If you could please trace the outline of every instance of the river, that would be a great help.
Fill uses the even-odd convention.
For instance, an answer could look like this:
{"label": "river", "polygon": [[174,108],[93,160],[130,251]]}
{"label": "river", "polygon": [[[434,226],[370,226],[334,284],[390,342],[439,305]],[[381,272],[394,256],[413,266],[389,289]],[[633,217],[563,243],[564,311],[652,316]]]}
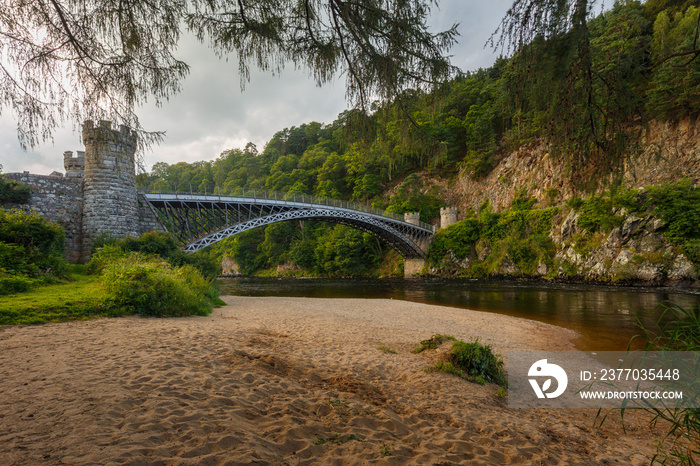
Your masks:
{"label": "river", "polygon": [[536,283],[513,281],[500,281],[421,279],[412,280],[392,279],[245,278],[221,278],[220,283],[222,295],[342,298],[372,298],[395,299],[497,313],[549,323],[577,331],[583,336],[574,342],[579,350],[606,351],[625,350],[631,338],[639,333],[638,318],[647,324],[654,322],[658,306],[665,302],[671,301],[687,306],[700,306],[700,294],[664,288],[652,288]]}

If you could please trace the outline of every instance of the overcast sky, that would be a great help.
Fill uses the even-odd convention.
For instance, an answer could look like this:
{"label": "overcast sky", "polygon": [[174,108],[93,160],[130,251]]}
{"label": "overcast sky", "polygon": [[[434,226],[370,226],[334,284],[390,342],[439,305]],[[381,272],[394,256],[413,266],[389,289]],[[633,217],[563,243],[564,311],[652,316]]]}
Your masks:
{"label": "overcast sky", "polygon": [[[161,107],[147,106],[138,111],[144,129],[167,132],[165,141],[144,154],[145,164],[149,171],[155,162],[175,163],[182,161],[214,160],[224,150],[244,147],[249,141],[255,143],[261,151],[267,141],[279,130],[313,121],[330,123],[348,107],[345,97],[345,84],[342,76],[332,83],[317,87],[307,71],[294,69],[289,65],[280,75],[274,76],[251,69],[251,80],[241,93],[235,56],[228,62],[220,61],[206,46],[188,39],[181,44],[178,57],[190,65],[191,70],[183,85],[182,92]],[[431,23],[437,31],[446,29],[455,22],[460,23],[458,43],[451,51],[453,64],[466,71],[490,66],[497,56],[491,49],[483,47],[511,4],[513,0],[441,0],[439,9],[434,9]],[[25,152],[19,146],[16,131],[16,123],[7,111],[0,118],[0,161],[4,173],[24,171],[40,174],[48,174],[55,170],[64,172],[62,152],[83,150],[78,133],[74,133],[70,125],[54,134],[54,141]]]}

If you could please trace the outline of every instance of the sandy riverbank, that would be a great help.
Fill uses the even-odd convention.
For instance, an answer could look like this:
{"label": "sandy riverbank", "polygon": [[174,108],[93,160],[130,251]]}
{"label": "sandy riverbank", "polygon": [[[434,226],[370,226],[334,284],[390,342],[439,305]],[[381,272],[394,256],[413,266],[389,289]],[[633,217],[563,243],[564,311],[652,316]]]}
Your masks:
{"label": "sandy riverbank", "polygon": [[[512,317],[391,300],[224,297],[228,304],[208,317],[173,319],[119,318],[24,327],[0,327],[0,464],[162,463],[167,464],[299,464],[448,464],[461,462],[547,464],[648,464],[653,452],[651,441],[659,435],[650,432],[643,416],[631,416],[626,436],[621,433],[617,416],[600,430],[592,429],[595,412],[576,410],[510,410],[491,386],[480,386],[443,373],[426,373],[422,370],[431,363],[430,355],[409,352],[417,342],[439,332],[465,339],[478,337],[504,355],[510,350],[543,349],[572,350],[573,331]],[[380,350],[379,345],[397,350],[396,354]]]}

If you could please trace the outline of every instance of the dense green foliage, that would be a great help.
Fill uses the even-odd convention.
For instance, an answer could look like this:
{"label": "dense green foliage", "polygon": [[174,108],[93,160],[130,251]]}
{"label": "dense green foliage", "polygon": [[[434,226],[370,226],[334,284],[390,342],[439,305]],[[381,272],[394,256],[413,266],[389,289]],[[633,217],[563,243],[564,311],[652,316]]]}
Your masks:
{"label": "dense green foliage", "polygon": [[503,274],[502,267],[505,262],[511,261],[522,274],[531,274],[541,262],[551,268],[555,252],[555,245],[549,236],[554,216],[559,212],[559,208],[532,209],[534,203],[521,193],[513,201],[510,209],[499,213],[492,212],[489,205],[485,204],[479,212],[443,230],[438,231],[430,247],[428,262],[431,266],[440,268],[447,271],[460,268],[456,261],[468,261],[468,267],[461,267],[461,273],[469,276],[478,277]]}
{"label": "dense green foliage", "polygon": [[106,307],[114,312],[125,313],[136,313],[146,316],[163,316],[206,315],[211,311],[213,304],[221,304],[213,279],[220,273],[220,267],[209,254],[189,254],[182,251],[172,235],[162,232],[148,232],[137,238],[128,237],[118,241],[106,237],[92,245],[96,249],[85,269],[100,276],[100,282],[107,292]]}
{"label": "dense green foliage", "polygon": [[697,117],[700,110],[699,77],[698,9],[695,1],[680,0],[618,1],[609,9],[591,18],[593,0],[552,2],[537,0],[516,0],[502,24],[503,40],[514,54],[503,74],[506,114],[509,118],[505,139],[519,144],[535,136],[546,136],[554,145],[555,152],[566,155],[572,167],[580,175],[582,170],[605,172],[616,165],[636,135],[632,128],[641,121]]}
{"label": "dense green foliage", "polygon": [[188,265],[174,267],[164,260],[156,257],[133,252],[121,257],[114,257],[106,263],[99,280],[107,292],[107,306],[128,313],[137,313],[141,315],[161,317],[195,315],[206,315],[210,313],[212,305],[219,302],[215,288],[193,267]]}
{"label": "dense green foliage", "polygon": [[578,204],[580,213],[579,221],[579,225],[587,231],[594,232],[599,230],[604,231],[609,231],[613,228],[622,225],[623,216],[614,214],[613,207],[613,197],[601,194],[592,196],[583,201]]}
{"label": "dense green foliage", "polygon": [[[341,276],[361,276],[378,274],[381,259],[387,248],[374,236],[343,225],[332,225],[319,222],[283,222],[271,225],[264,229],[257,229],[229,238],[214,246],[214,250],[222,252],[235,260],[243,274],[247,275],[265,273],[275,273],[277,266],[287,266],[284,274],[296,275]],[[396,253],[387,253],[390,258]]]}
{"label": "dense green foliage", "polygon": [[[193,253],[185,253],[172,235],[164,232],[153,231],[145,233],[138,237],[127,237],[118,241],[107,236],[96,239],[92,246],[94,254],[88,266],[92,271],[102,271],[106,257],[110,257],[127,252],[136,252],[148,255],[156,256],[167,261],[171,265],[177,267],[187,265],[194,266],[204,277],[215,278],[221,273],[220,263],[213,256],[210,251],[200,251]],[[106,246],[114,246],[105,250],[99,251]]]}
{"label": "dense green foliage", "polygon": [[31,188],[24,183],[14,180],[6,180],[4,176],[0,175],[0,204],[5,203],[13,203],[20,204],[27,203],[31,197]]}
{"label": "dense green foliage", "polygon": [[482,345],[477,338],[474,342],[467,342],[460,340],[454,343],[450,354],[449,361],[456,368],[463,371],[469,376],[478,380],[482,379],[488,382],[502,385],[506,385],[506,378],[503,369],[503,362],[500,355],[494,353],[489,345]]}
{"label": "dense green foliage", "polygon": [[65,233],[62,227],[46,220],[37,213],[27,214],[17,209],[8,210],[0,209],[0,294],[25,291],[34,283],[49,282],[58,278],[65,277],[67,270],[67,262],[63,256],[64,252],[64,239]]}
{"label": "dense green foliage", "polygon": [[[0,265],[0,295],[11,294],[0,298],[0,324],[29,324],[138,313],[147,316],[207,315],[214,305],[222,304],[213,280],[218,273],[217,264],[208,256],[184,256],[170,235],[154,232],[146,234],[139,238],[128,238],[118,242],[102,237],[103,245],[94,251],[90,263],[85,266],[68,266],[62,255],[63,230],[36,214],[26,215],[19,211],[0,211],[3,216],[0,222]],[[60,264],[65,279],[70,281],[55,285],[46,285],[50,273],[38,265]],[[45,285],[30,290],[35,283]],[[82,275],[83,271],[91,272],[89,276]],[[5,243],[10,238],[16,243]]]}

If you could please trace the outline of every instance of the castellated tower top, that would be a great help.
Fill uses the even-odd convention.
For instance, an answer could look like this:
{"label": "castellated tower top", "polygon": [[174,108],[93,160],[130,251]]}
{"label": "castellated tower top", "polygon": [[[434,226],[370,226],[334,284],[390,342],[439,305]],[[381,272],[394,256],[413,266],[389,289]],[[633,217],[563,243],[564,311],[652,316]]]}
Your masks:
{"label": "castellated tower top", "polygon": [[440,225],[441,228],[445,228],[457,222],[458,208],[454,207],[445,207],[440,209],[441,222]]}
{"label": "castellated tower top", "polygon": [[66,176],[71,177],[82,177],[84,172],[85,164],[85,151],[77,151],[77,155],[75,158],[72,151],[64,151],[64,167],[66,172]]}
{"label": "castellated tower top", "polygon": [[136,134],[124,125],[120,125],[118,130],[112,128],[112,123],[109,121],[101,120],[97,126],[90,120],[86,120],[83,125],[83,142],[86,147],[89,145],[93,146],[101,146],[106,149],[119,150],[120,152],[133,153],[136,151],[137,138]]}
{"label": "castellated tower top", "polygon": [[420,213],[418,212],[408,212],[404,213],[404,221],[415,225],[419,225],[420,223]]}

